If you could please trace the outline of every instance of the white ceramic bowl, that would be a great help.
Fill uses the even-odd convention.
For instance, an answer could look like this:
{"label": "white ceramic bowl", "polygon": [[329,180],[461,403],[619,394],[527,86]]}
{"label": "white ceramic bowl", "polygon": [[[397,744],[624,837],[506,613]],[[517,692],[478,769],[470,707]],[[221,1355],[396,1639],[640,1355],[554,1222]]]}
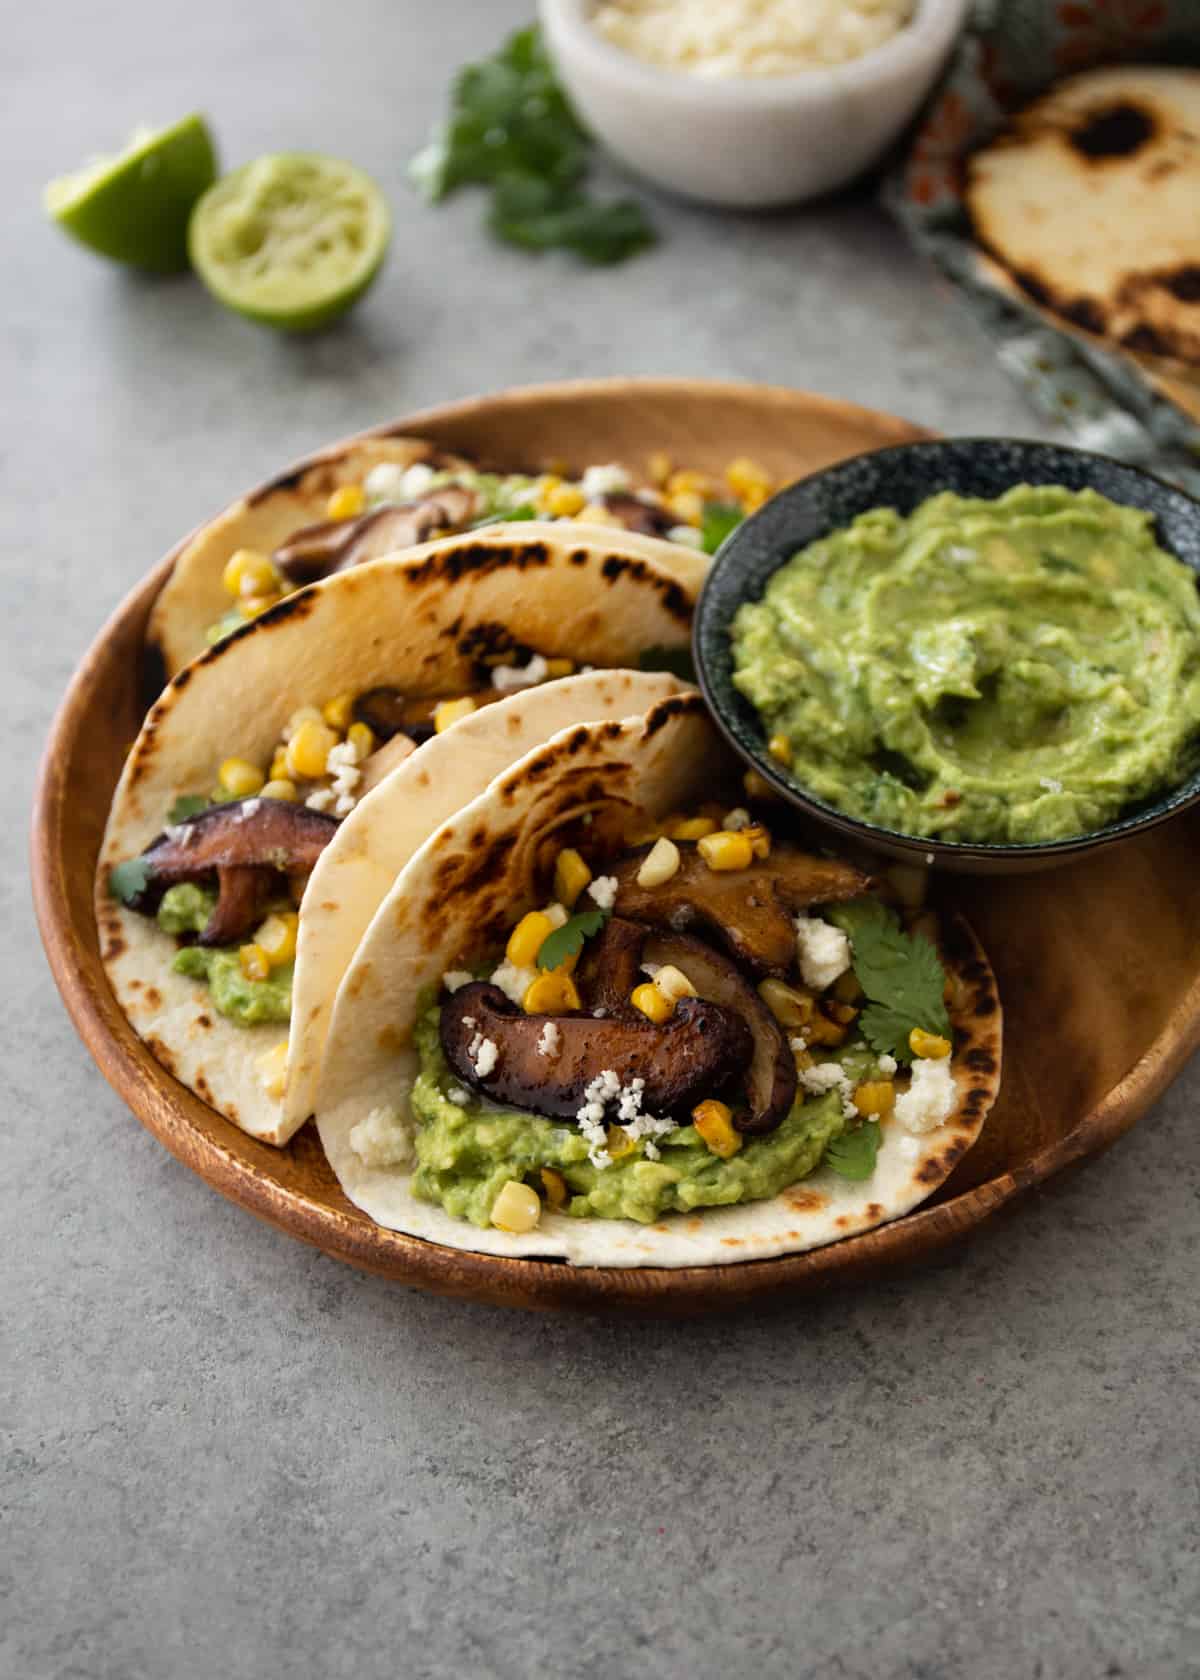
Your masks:
{"label": "white ceramic bowl", "polygon": [[564,84],[587,125],[619,159],[657,184],[689,197],[728,207],[763,208],[797,202],[841,187],[871,166],[911,120],[932,86],[963,23],[969,0],[919,0],[914,20],[887,43],[846,64],[777,76],[705,77],[658,68],[613,45],[588,21],[596,0],[538,0],[543,29]]}

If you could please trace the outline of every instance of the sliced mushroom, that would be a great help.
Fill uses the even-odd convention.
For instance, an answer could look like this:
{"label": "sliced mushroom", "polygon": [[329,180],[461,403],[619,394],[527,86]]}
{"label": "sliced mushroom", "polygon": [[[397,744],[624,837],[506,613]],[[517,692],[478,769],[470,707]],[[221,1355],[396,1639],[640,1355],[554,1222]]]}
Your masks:
{"label": "sliced mushroom", "polygon": [[812,856],[786,844],[775,843],[769,857],[744,870],[712,871],[694,846],[681,845],[681,866],[673,877],[658,887],[642,888],[635,879],[649,848],[644,848],[619,861],[611,870],[619,882],[615,908],[622,917],[678,931],[695,927],[711,930],[755,975],[784,975],[796,958],[796,936],[792,916],[810,905],[837,902],[862,895],[869,888],[871,878],[848,863]]}
{"label": "sliced mushroom", "polygon": [[616,516],[627,530],[655,537],[664,537],[680,523],[679,519],[657,503],[644,502],[632,492],[610,492],[603,497],[603,504],[608,511]]}
{"label": "sliced mushroom", "polygon": [[274,565],[294,584],[303,585],[382,556],[423,542],[440,530],[456,530],[468,524],[480,506],[477,492],[458,485],[448,485],[420,499],[406,504],[384,506],[350,520],[328,521],[301,528],[273,552]]}
{"label": "sliced mushroom", "polygon": [[130,909],[153,915],[166,889],[181,882],[218,883],[218,902],[198,941],[203,945],[229,944],[243,937],[252,927],[276,875],[301,876],[308,874],[339,825],[334,818],[300,804],[256,797],[211,807],[165,830],[140,854],[148,870],[142,891],[126,901]]}
{"label": "sliced mushroom", "polygon": [[397,733],[363,761],[361,767],[361,778],[356,792],[360,800],[417,750],[417,743],[407,734]]}
{"label": "sliced mushroom", "polygon": [[[575,1119],[594,1080],[610,1071],[624,1087],[636,1077],[644,1081],[642,1108],[646,1114],[687,1116],[697,1102],[728,1087],[742,1075],[754,1052],[750,1031],[737,1013],[698,998],[682,1000],[669,1021],[660,1026],[639,1015],[598,1019],[587,1014],[525,1015],[496,986],[475,981],[456,992],[442,1007],[440,1033],[446,1058],[459,1080],[490,1099],[554,1119]],[[549,1024],[556,1032],[554,1053],[544,1055],[537,1046]],[[476,1065],[485,1047],[494,1047],[494,1063],[485,1074],[476,1073]]]}
{"label": "sliced mushroom", "polygon": [[467,694],[406,696],[392,686],[379,686],[358,696],[354,703],[353,712],[356,719],[369,725],[379,742],[387,742],[401,732],[419,746],[435,734],[434,715],[437,707],[443,699],[471,698],[477,709],[504,697],[499,691],[493,688],[471,692]]}
{"label": "sliced mushroom", "polygon": [[644,926],[614,916],[609,918],[599,936],[588,941],[576,976],[579,992],[587,1010],[595,1016],[611,1016],[630,1010],[630,994],[641,979],[642,948],[648,932]]}

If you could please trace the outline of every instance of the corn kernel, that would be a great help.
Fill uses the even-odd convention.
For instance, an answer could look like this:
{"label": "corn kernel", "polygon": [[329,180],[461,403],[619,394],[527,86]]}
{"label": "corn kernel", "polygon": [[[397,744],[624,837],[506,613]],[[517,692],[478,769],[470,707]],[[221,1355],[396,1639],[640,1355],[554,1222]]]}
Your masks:
{"label": "corn kernel", "polygon": [[562,475],[554,472],[545,472],[535,481],[534,492],[540,511],[545,511],[547,497],[562,485],[564,480]]}
{"label": "corn kernel", "polygon": [[531,1232],[538,1224],[541,1214],[541,1202],[536,1192],[529,1186],[517,1180],[509,1180],[502,1187],[496,1197],[491,1210],[491,1223],[494,1227],[515,1234]]}
{"label": "corn kernel", "polygon": [[752,844],[744,832],[734,833],[720,831],[706,835],[698,841],[698,849],[708,868],[718,873],[749,868],[754,856]]}
{"label": "corn kernel", "polygon": [[268,799],[280,800],[288,802],[296,802],[298,798],[298,791],[293,781],[286,778],[273,778],[264,785],[261,791],[261,797]]}
{"label": "corn kernel", "polygon": [[679,522],[697,527],[702,524],[704,513],[704,499],[700,494],[685,491],[667,494],[666,505]]}
{"label": "corn kernel", "polygon": [[580,521],[591,524],[596,525],[624,528],[622,520],[602,503],[592,502],[583,507],[577,515]]}
{"label": "corn kernel", "polygon": [[853,1091],[853,1101],[858,1113],[866,1119],[888,1113],[894,1105],[895,1089],[893,1082],[889,1080],[863,1082]]}
{"label": "corn kernel", "polygon": [[305,722],[323,723],[323,719],[320,711],[315,706],[307,705],[298,708],[290,715],[282,733],[284,742],[288,743]]}
{"label": "corn kernel", "polygon": [[674,876],[679,870],[681,861],[679,850],[675,843],[664,835],[657,839],[638,870],[636,878],[637,884],[644,888],[652,888],[663,884]]}
{"label": "corn kernel", "polygon": [[361,763],[376,750],[377,743],[374,731],[365,723],[356,721],[349,726],[346,738],[355,751],[357,761]]}
{"label": "corn kernel", "polygon": [[546,680],[551,680],[563,678],[574,673],[576,669],[575,661],[565,657],[555,657],[546,659]]}
{"label": "corn kernel", "polygon": [[247,760],[232,756],[221,763],[218,773],[219,785],[228,793],[236,798],[250,797],[260,792],[266,779],[261,771]]}
{"label": "corn kernel", "polygon": [[771,757],[786,767],[790,766],[793,760],[793,750],[791,742],[787,735],[780,733],[776,733],[768,740],[768,751]]}
{"label": "corn kernel", "polygon": [[611,1160],[616,1161],[634,1153],[637,1147],[636,1143],[620,1125],[611,1125],[606,1128],[606,1150]]}
{"label": "corn kernel", "polygon": [[260,1081],[268,1096],[276,1100],[281,1100],[286,1092],[286,1066],[289,1046],[286,1037],[272,1048],[256,1058],[256,1065]]}
{"label": "corn kernel", "polygon": [[507,960],[518,967],[532,967],[543,944],[553,930],[553,925],[549,917],[540,911],[532,911],[525,915],[511,932],[506,949]]}
{"label": "corn kernel", "polygon": [[545,1193],[547,1203],[553,1210],[560,1210],[565,1206],[568,1199],[568,1187],[563,1174],[554,1168],[544,1167],[539,1171]]}
{"label": "corn kernel", "polygon": [[830,1019],[842,1025],[849,1025],[856,1019],[859,1012],[854,1006],[835,999],[827,999],[824,1008]]}
{"label": "corn kernel", "polygon": [[440,733],[476,710],[476,701],[469,696],[458,699],[441,701],[436,707],[433,720],[436,733]]}
{"label": "corn kernel", "polygon": [[834,1022],[816,1010],[805,1027],[805,1035],[809,1043],[832,1047],[839,1046],[845,1042],[847,1035],[847,1027]]}
{"label": "corn kernel", "polygon": [[812,995],[775,978],[767,978],[760,982],[757,991],[775,1018],[784,1026],[794,1029],[804,1026],[812,1017],[815,1009]]}
{"label": "corn kernel", "polygon": [[268,979],[270,971],[270,963],[267,952],[254,942],[242,945],[239,949],[239,962],[242,973],[246,979],[255,981]]}
{"label": "corn kernel", "polygon": [[296,953],[299,916],[294,912],[279,912],[268,916],[257,930],[254,942],[266,955],[271,966],[276,967],[293,960]]}
{"label": "corn kernel", "polygon": [[554,518],[573,518],[586,506],[586,499],[582,491],[575,485],[561,484],[548,492],[544,498],[546,511]]}
{"label": "corn kernel", "polygon": [[222,584],[226,592],[235,598],[278,592],[280,580],[277,570],[269,556],[255,549],[243,548],[236,551],[225,564],[222,574]]}
{"label": "corn kernel", "polygon": [[592,872],[580,853],[571,847],[559,852],[554,871],[554,890],[556,899],[569,909],[574,906],[580,895],[592,880]]}
{"label": "corn kernel", "polygon": [[325,774],[329,751],[339,742],[336,733],[323,723],[308,720],[301,725],[289,742],[287,752],[289,767],[294,778],[315,780]]}
{"label": "corn kernel", "polygon": [[772,483],[770,476],[760,464],[747,457],[738,457],[729,463],[726,469],[726,479],[732,491],[740,497],[769,494]]}
{"label": "corn kernel", "polygon": [[653,978],[653,985],[672,1005],[685,997],[693,997],[697,995],[696,989],[686,975],[675,965],[664,965],[658,969]]}
{"label": "corn kernel", "polygon": [[581,1006],[579,994],[569,974],[561,968],[541,974],[531,983],[524,994],[522,1006],[526,1014],[560,1014],[579,1010]]}
{"label": "corn kernel", "polygon": [[351,722],[354,696],[349,692],[340,694],[329,701],[321,708],[323,721],[340,734],[345,734]]}
{"label": "corn kernel", "polygon": [[355,518],[362,512],[365,504],[365,495],[361,486],[349,484],[340,487],[331,494],[326,505],[326,518],[334,521]]}
{"label": "corn kernel", "polygon": [[648,476],[653,484],[660,487],[665,485],[671,474],[673,465],[670,455],[666,451],[654,451],[648,458],[647,465]]}
{"label": "corn kernel", "polygon": [[665,832],[672,840],[689,842],[698,841],[706,836],[713,834],[717,829],[717,824],[709,817],[680,818],[669,819],[665,825]]}
{"label": "corn kernel", "polygon": [[256,618],[277,604],[283,598],[279,592],[270,592],[264,594],[241,597],[239,603],[240,611],[248,619]]}
{"label": "corn kernel", "polygon": [[692,1113],[692,1122],[711,1153],[727,1159],[741,1149],[744,1140],[732,1125],[732,1110],[725,1104],[712,1098],[699,1103]]}
{"label": "corn kernel", "polygon": [[930,1033],[918,1027],[909,1032],[909,1045],[914,1055],[923,1059],[944,1059],[951,1054],[951,1043],[947,1038]]}
{"label": "corn kernel", "polygon": [[778,797],[774,789],[758,771],[749,770],[744,773],[742,783],[746,796],[751,800],[756,802],[773,800]]}
{"label": "corn kernel", "polygon": [[655,1024],[663,1024],[673,1016],[675,1006],[654,983],[648,982],[636,986],[630,994],[630,1003]]}
{"label": "corn kernel", "polygon": [[771,844],[770,832],[762,824],[751,824],[740,831],[744,837],[750,841],[754,857],[758,859],[765,859],[770,856]]}
{"label": "corn kernel", "polygon": [[740,496],[739,501],[743,512],[748,515],[757,511],[769,499],[770,493],[769,488],[761,487],[756,489],[747,491]]}
{"label": "corn kernel", "polygon": [[267,780],[274,781],[289,779],[289,770],[286,747],[281,746],[276,748],[272,758],[270,769]]}
{"label": "corn kernel", "polygon": [[848,1004],[856,1004],[862,999],[863,995],[862,987],[852,969],[847,969],[834,983],[831,994],[840,1002]]}
{"label": "corn kernel", "polygon": [[712,482],[707,475],[691,469],[680,469],[671,473],[666,480],[666,489],[670,495],[693,494],[703,497],[711,493]]}

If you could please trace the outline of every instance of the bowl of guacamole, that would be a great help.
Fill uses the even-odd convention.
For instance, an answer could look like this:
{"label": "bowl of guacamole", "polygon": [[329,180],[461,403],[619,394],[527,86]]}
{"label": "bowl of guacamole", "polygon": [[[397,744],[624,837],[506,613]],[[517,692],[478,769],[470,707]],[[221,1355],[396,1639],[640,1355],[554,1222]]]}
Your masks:
{"label": "bowl of guacamole", "polygon": [[1200,502],[1132,466],[1066,447],[1002,439],[922,441],[854,458],[805,479],[778,495],[729,538],[715,561],[695,617],[695,664],[707,699],[730,742],[778,794],[825,824],[886,852],[974,872],[1047,867],[1145,829],[1200,800]]}

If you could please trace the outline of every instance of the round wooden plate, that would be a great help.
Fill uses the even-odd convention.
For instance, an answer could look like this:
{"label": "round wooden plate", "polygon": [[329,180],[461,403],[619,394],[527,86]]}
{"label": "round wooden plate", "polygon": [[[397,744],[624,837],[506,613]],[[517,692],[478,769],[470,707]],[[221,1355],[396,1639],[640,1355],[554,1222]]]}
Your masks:
{"label": "round wooden plate", "polygon": [[[1144,1113],[1200,1041],[1200,895],[1194,889],[1200,815],[1182,818],[1102,856],[1047,875],[948,881],[944,896],[968,914],[996,967],[1006,1014],[1004,1086],[978,1143],[932,1201],[901,1220],[824,1249],[781,1259],[678,1270],[584,1268],[460,1252],[381,1229],[349,1204],[325,1162],[311,1124],[282,1152],[248,1138],[170,1077],[148,1053],[114,1000],[101,965],[92,907],[92,881],[105,819],[123,756],[144,710],[139,659],[148,613],[173,564],[175,550],[127,597],[92,645],[57,714],[42,764],[34,813],[32,856],[35,903],[50,963],[69,1012],[103,1074],[148,1129],[218,1191],[291,1234],[363,1269],[442,1294],[525,1308],[688,1316],[800,1295],[875,1274],[939,1250],[1034,1184],[1109,1144]],[[679,463],[717,472],[736,454],[754,456],[783,481],[852,454],[923,435],[902,420],[792,390],[698,381],[615,380],[534,387],[438,408],[382,429],[420,435],[468,455],[535,466],[550,462],[640,461],[664,449]]]}

